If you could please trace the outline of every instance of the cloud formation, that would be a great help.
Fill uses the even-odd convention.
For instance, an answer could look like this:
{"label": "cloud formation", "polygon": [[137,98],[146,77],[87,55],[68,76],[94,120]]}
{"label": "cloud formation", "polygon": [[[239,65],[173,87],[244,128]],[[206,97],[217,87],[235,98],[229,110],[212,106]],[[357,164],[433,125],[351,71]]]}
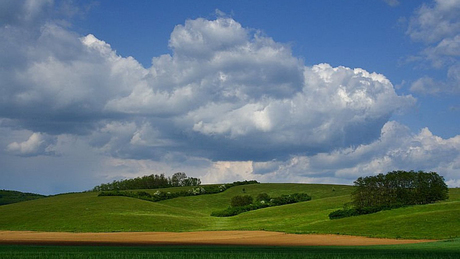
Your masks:
{"label": "cloud formation", "polygon": [[[30,130],[54,134],[67,133],[85,135],[90,134],[108,140],[104,145],[112,155],[135,158],[141,154],[140,149],[151,154],[146,148],[154,149],[152,142],[162,152],[180,150],[185,153],[198,153],[215,160],[264,160],[278,158],[283,154],[319,152],[369,142],[378,137],[380,129],[393,113],[414,103],[412,96],[398,96],[390,82],[382,75],[363,70],[322,64],[311,67],[304,66],[302,61],[292,56],[289,46],[278,43],[259,32],[244,28],[232,18],[221,17],[214,20],[196,19],[177,26],[171,34],[170,45],[173,54],[154,58],[150,69],[146,69],[131,57],[124,58],[116,54],[109,44],[91,35],[80,37],[55,23],[45,22],[28,43],[37,50],[21,57],[23,65],[17,68],[18,72],[3,77],[11,83],[6,86],[3,103],[5,116]],[[94,139],[94,143],[102,143],[103,140]],[[15,30],[25,29],[19,26]]]}
{"label": "cloud formation", "polygon": [[460,0],[437,0],[431,5],[423,4],[411,17],[407,33],[413,41],[423,43],[426,47],[419,55],[417,59],[427,62],[435,69],[446,69],[446,78],[441,80],[426,76],[419,79],[414,82],[411,87],[411,91],[426,94],[449,93],[460,94],[460,79],[458,75],[460,68],[459,58],[460,56],[460,16],[457,14],[460,13]]}
{"label": "cloud formation", "polygon": [[194,151],[216,160],[258,160],[270,159],[294,152],[313,153],[370,141],[378,137],[379,130],[393,113],[414,103],[412,96],[398,96],[390,82],[384,76],[361,69],[353,69],[322,64],[311,67],[304,66],[300,60],[292,56],[289,46],[278,43],[258,32],[253,33],[230,18],[219,18],[212,21],[197,19],[175,27],[171,35],[170,45],[173,54],[154,58],[145,80],[138,84],[129,95],[108,101],[106,110],[128,114],[147,114],[150,120],[155,120],[154,116],[170,116],[171,126],[181,131],[182,135],[173,139],[184,141],[180,145],[193,145]]}
{"label": "cloud formation", "polygon": [[50,149],[52,144],[48,143],[52,140],[49,136],[48,138],[40,133],[33,133],[27,140],[19,143],[15,142],[8,144],[7,149],[9,153],[21,156],[34,156],[43,154],[44,155],[48,155],[54,153]]}
{"label": "cloud formation", "polygon": [[[89,188],[103,181],[146,174],[182,171],[208,182],[219,182],[255,178],[259,180],[350,183],[356,176],[399,168],[418,169],[420,165],[454,172],[459,160],[458,138],[442,140],[425,130],[418,135],[413,135],[403,126],[389,120],[392,115],[414,105],[416,98],[397,94],[391,82],[383,75],[356,68],[319,64],[310,67],[293,55],[289,45],[277,42],[259,31],[244,27],[232,18],[220,17],[214,20],[199,18],[175,27],[168,42],[172,53],[153,58],[151,67],[145,68],[132,57],[122,57],[106,42],[91,34],[84,36],[79,35],[51,16],[49,9],[53,1],[40,1],[30,10],[31,1],[6,1],[18,14],[0,13],[0,79],[2,83],[0,99],[0,130],[5,133],[0,138],[0,159],[11,172],[35,173],[33,168],[18,164],[25,161],[42,169],[44,176],[56,178],[59,173],[72,175],[73,182]],[[76,167],[64,173],[65,163]],[[459,179],[454,173],[449,173],[449,179]],[[45,192],[56,192],[61,189],[48,188]],[[414,24],[414,38],[419,33]],[[3,170],[0,177],[8,178]],[[53,169],[46,173],[46,165]]]}
{"label": "cloud formation", "polygon": [[443,139],[434,135],[426,128],[422,129],[420,133],[416,134],[411,133],[407,127],[391,120],[383,126],[379,139],[371,143],[342,149],[327,153],[320,153],[313,156],[295,156],[285,163],[277,166],[272,172],[265,173],[269,178],[271,173],[275,175],[281,172],[290,177],[320,178],[327,176],[325,180],[332,180],[346,182],[353,180],[360,176],[373,172],[373,174],[383,173],[397,169],[406,170],[421,170],[442,172],[447,179],[455,179],[460,165],[460,135],[449,139]]}

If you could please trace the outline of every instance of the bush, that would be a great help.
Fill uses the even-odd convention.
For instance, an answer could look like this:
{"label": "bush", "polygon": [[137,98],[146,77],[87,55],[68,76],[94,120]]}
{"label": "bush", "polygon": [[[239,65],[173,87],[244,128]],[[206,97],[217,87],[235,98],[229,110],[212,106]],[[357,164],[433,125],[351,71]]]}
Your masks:
{"label": "bush", "polygon": [[356,216],[358,215],[355,209],[340,209],[342,210],[337,210],[330,213],[329,216],[330,219],[338,219],[352,216]]}
{"label": "bush", "polygon": [[136,198],[155,202],[174,198],[181,197],[196,195],[211,194],[219,193],[224,191],[232,187],[242,185],[259,183],[256,181],[243,181],[241,182],[236,182],[228,184],[216,185],[201,186],[191,188],[187,191],[172,192],[164,192],[158,189],[152,196],[150,193],[143,191],[134,192],[132,191],[122,191],[118,190],[105,191],[101,191],[98,196],[122,196]]}
{"label": "bush", "polygon": [[302,193],[295,193],[293,194],[287,195],[283,195],[271,199],[270,202],[273,206],[277,206],[287,204],[295,203],[303,201],[307,201],[311,200],[311,198],[308,194]]}
{"label": "bush", "polygon": [[363,215],[370,214],[385,210],[389,210],[402,207],[405,205],[399,204],[394,204],[396,205],[388,206],[374,207],[354,208],[350,208],[346,209],[346,208],[332,212],[329,214],[329,218],[332,219],[338,219],[347,217]]}
{"label": "bush", "polygon": [[234,196],[231,200],[231,207],[241,207],[249,205],[253,203],[253,198],[249,195],[242,195],[244,196],[237,195],[239,196]]}
{"label": "bush", "polygon": [[227,209],[220,211],[216,211],[211,213],[211,216],[220,217],[227,217],[234,216],[240,214],[244,212],[255,210],[267,207],[269,207],[269,205],[268,204],[264,204],[258,203],[260,204],[250,204],[245,206],[235,207],[228,207]]}
{"label": "bush", "polygon": [[257,195],[256,200],[257,203],[262,203],[260,202],[266,203],[270,201],[270,196],[266,193],[261,193]]}
{"label": "bush", "polygon": [[218,211],[212,212],[211,216],[221,217],[225,217],[234,216],[244,212],[269,207],[305,201],[311,200],[311,198],[308,194],[302,193],[296,193],[289,195],[283,195],[279,197],[270,198],[267,193],[263,193],[258,195],[256,199],[256,203],[252,203],[253,201],[252,197],[248,195],[240,196],[234,196],[231,201],[231,206],[226,209],[222,211]]}

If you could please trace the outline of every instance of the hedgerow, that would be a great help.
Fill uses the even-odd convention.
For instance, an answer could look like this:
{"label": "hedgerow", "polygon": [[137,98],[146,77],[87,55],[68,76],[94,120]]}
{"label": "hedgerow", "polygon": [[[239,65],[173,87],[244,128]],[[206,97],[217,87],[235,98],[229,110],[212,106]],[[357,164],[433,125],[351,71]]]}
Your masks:
{"label": "hedgerow", "polygon": [[[259,194],[256,199],[256,201],[250,204],[245,205],[241,206],[232,206],[234,203],[226,209],[221,211],[215,211],[211,213],[211,216],[220,217],[228,217],[233,216],[249,211],[270,207],[277,206],[311,200],[311,196],[305,193],[295,193],[288,195],[283,195],[276,197],[271,198],[266,194]],[[231,199],[233,202],[233,198],[238,197],[237,195]]]}
{"label": "hedgerow", "polygon": [[236,186],[260,183],[252,179],[251,181],[239,181],[227,184],[217,185],[211,185],[194,187],[186,191],[172,192],[167,192],[159,190],[152,194],[145,191],[122,191],[118,190],[110,191],[104,191],[100,192],[98,196],[122,196],[136,198],[144,200],[156,202],[175,198],[180,197],[193,196],[207,194],[213,194],[222,192],[232,187]]}

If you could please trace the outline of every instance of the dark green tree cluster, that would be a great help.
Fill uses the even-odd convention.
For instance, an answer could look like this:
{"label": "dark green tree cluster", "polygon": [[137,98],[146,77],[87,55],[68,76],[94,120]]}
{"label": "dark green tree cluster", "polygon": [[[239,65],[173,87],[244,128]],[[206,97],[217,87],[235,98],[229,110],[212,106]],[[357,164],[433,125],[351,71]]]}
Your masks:
{"label": "dark green tree cluster", "polygon": [[270,207],[277,206],[311,200],[311,196],[305,193],[296,193],[288,195],[282,195],[278,197],[270,197],[267,193],[262,193],[256,196],[255,203],[253,198],[249,195],[235,196],[231,199],[231,206],[224,210],[212,212],[211,216],[222,217],[226,217],[233,216],[249,211]]}
{"label": "dark green tree cluster", "polygon": [[328,216],[332,219],[374,213],[382,210],[386,210],[411,205],[418,205],[432,203],[436,201],[448,199],[448,188],[444,181],[444,178],[435,172],[411,171],[395,171],[385,174],[381,174],[374,176],[360,177],[354,183],[355,189],[352,194],[351,208],[335,211]]}
{"label": "dark green tree cluster", "polygon": [[440,200],[444,200],[448,198],[448,188],[444,181],[443,177],[434,172],[427,173],[422,171],[415,172],[413,171],[395,171],[385,174],[380,174],[375,176],[361,177],[354,182],[355,190],[352,194],[352,203],[356,208],[389,206],[400,205],[409,205],[428,204]]}
{"label": "dark green tree cluster", "polygon": [[171,187],[188,186],[198,186],[201,184],[201,180],[197,178],[189,177],[183,172],[178,172],[171,177],[167,177],[163,174],[158,175],[154,174],[146,176],[139,177],[131,179],[127,179],[118,181],[116,180],[111,183],[103,184],[97,186],[93,188],[93,191],[109,191],[143,189],[154,189]]}

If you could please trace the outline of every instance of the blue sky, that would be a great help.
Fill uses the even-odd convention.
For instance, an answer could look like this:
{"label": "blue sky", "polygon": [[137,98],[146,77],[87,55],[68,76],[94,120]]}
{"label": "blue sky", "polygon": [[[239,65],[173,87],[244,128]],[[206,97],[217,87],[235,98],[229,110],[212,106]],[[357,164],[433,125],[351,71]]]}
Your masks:
{"label": "blue sky", "polygon": [[0,189],[13,189],[47,194],[86,190],[103,182],[155,173],[170,175],[180,170],[207,183],[254,179],[264,182],[297,182],[351,184],[357,177],[397,170],[438,171],[452,187],[460,186],[460,17],[460,0],[417,1],[379,0],[367,1],[218,1],[57,1],[48,0],[26,1],[0,1],[0,88],[3,97],[0,101]]}

